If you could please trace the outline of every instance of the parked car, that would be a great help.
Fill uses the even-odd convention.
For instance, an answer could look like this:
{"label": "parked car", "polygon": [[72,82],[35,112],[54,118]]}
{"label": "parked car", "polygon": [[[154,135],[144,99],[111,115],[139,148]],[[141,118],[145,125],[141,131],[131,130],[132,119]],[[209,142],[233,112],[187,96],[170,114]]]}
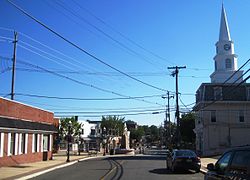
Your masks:
{"label": "parked car", "polygon": [[190,150],[173,150],[173,152],[172,153],[167,155],[166,164],[166,168],[169,169],[174,172],[174,171],[179,170],[195,170],[193,171],[198,172],[200,171],[201,163],[200,158],[196,155],[194,151]]}
{"label": "parked car", "polygon": [[211,163],[207,165],[208,172],[205,174],[204,179],[207,180],[215,180],[228,179],[249,180],[250,178],[250,146],[245,146],[247,147],[241,147],[226,151],[219,159],[215,164]]}

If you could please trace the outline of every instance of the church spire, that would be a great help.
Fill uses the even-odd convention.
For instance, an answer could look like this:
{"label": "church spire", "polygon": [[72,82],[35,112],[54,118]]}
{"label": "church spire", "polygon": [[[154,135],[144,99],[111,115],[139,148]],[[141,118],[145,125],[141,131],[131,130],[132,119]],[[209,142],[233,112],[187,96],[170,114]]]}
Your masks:
{"label": "church spire", "polygon": [[[222,5],[221,17],[220,28],[219,40],[216,44],[216,54],[214,58],[214,63],[215,67],[214,71],[210,76],[212,84],[213,83],[237,83],[242,82],[243,78],[242,73],[243,75],[243,71],[237,71],[237,56],[234,51],[234,44],[232,40],[231,39],[229,30],[228,25],[225,8],[224,7],[222,3]],[[232,77],[229,79],[227,78]]]}
{"label": "church spire", "polygon": [[225,40],[226,41],[231,41],[231,39],[228,25],[226,13],[225,9],[222,3],[221,19],[220,25],[220,29],[219,40],[221,41]]}

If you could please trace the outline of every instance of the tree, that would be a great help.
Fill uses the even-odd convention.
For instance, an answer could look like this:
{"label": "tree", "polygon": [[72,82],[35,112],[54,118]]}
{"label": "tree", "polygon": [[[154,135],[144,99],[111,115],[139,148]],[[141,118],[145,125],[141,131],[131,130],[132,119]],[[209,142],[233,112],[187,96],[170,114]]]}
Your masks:
{"label": "tree", "polygon": [[182,141],[189,143],[194,143],[195,141],[195,132],[194,134],[193,130],[195,127],[195,117],[194,113],[189,113],[187,114],[183,114],[180,120],[180,131],[182,139]]}
{"label": "tree", "polygon": [[157,126],[153,125],[151,125],[150,128],[152,140],[154,142],[159,140],[160,139],[159,132],[159,128]]}
{"label": "tree", "polygon": [[144,130],[142,126],[140,126],[136,129],[131,129],[130,132],[130,137],[131,139],[135,139],[137,141],[135,142],[139,142],[142,138],[142,136],[146,135],[145,134]]}
{"label": "tree", "polygon": [[74,137],[79,135],[81,128],[81,124],[79,123],[77,118],[76,117],[72,117],[70,118],[62,118],[60,119],[59,132],[59,136],[60,140],[65,139],[68,134],[69,126],[71,126],[71,130],[70,135]]}
{"label": "tree", "polygon": [[104,116],[102,117],[101,126],[102,130],[105,126],[107,134],[112,135],[122,135],[123,133],[124,125],[124,121],[125,117],[121,118],[117,116]]}
{"label": "tree", "polygon": [[149,144],[153,144],[158,143],[160,139],[159,128],[157,126],[153,125],[150,126],[150,127],[146,125],[143,125],[142,128],[144,130],[144,134],[146,142],[145,143]]}

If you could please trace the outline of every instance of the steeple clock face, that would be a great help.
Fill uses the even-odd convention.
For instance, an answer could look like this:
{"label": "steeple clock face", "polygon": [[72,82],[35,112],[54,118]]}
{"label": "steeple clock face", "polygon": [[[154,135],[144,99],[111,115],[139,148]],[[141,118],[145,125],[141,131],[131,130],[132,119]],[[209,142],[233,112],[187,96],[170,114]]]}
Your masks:
{"label": "steeple clock face", "polygon": [[225,44],[224,46],[224,50],[228,51],[229,50],[231,49],[231,45],[229,44]]}

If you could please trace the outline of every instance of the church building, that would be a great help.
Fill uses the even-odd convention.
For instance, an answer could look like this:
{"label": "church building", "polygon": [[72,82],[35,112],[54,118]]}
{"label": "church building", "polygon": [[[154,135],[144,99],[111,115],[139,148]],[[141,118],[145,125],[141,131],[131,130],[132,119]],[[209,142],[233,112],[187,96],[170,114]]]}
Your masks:
{"label": "church building", "polygon": [[234,51],[234,43],[231,39],[225,9],[222,5],[220,25],[219,39],[216,44],[216,54],[214,58],[214,72],[210,75],[211,81],[210,83],[202,83],[196,92],[196,104],[193,109],[196,115],[195,126],[194,132],[196,133],[196,149],[201,155],[205,156],[221,154],[221,153],[230,148],[240,146],[250,145],[250,134],[250,83],[246,83],[243,76],[244,74],[243,70],[238,69],[237,60],[237,56]]}

